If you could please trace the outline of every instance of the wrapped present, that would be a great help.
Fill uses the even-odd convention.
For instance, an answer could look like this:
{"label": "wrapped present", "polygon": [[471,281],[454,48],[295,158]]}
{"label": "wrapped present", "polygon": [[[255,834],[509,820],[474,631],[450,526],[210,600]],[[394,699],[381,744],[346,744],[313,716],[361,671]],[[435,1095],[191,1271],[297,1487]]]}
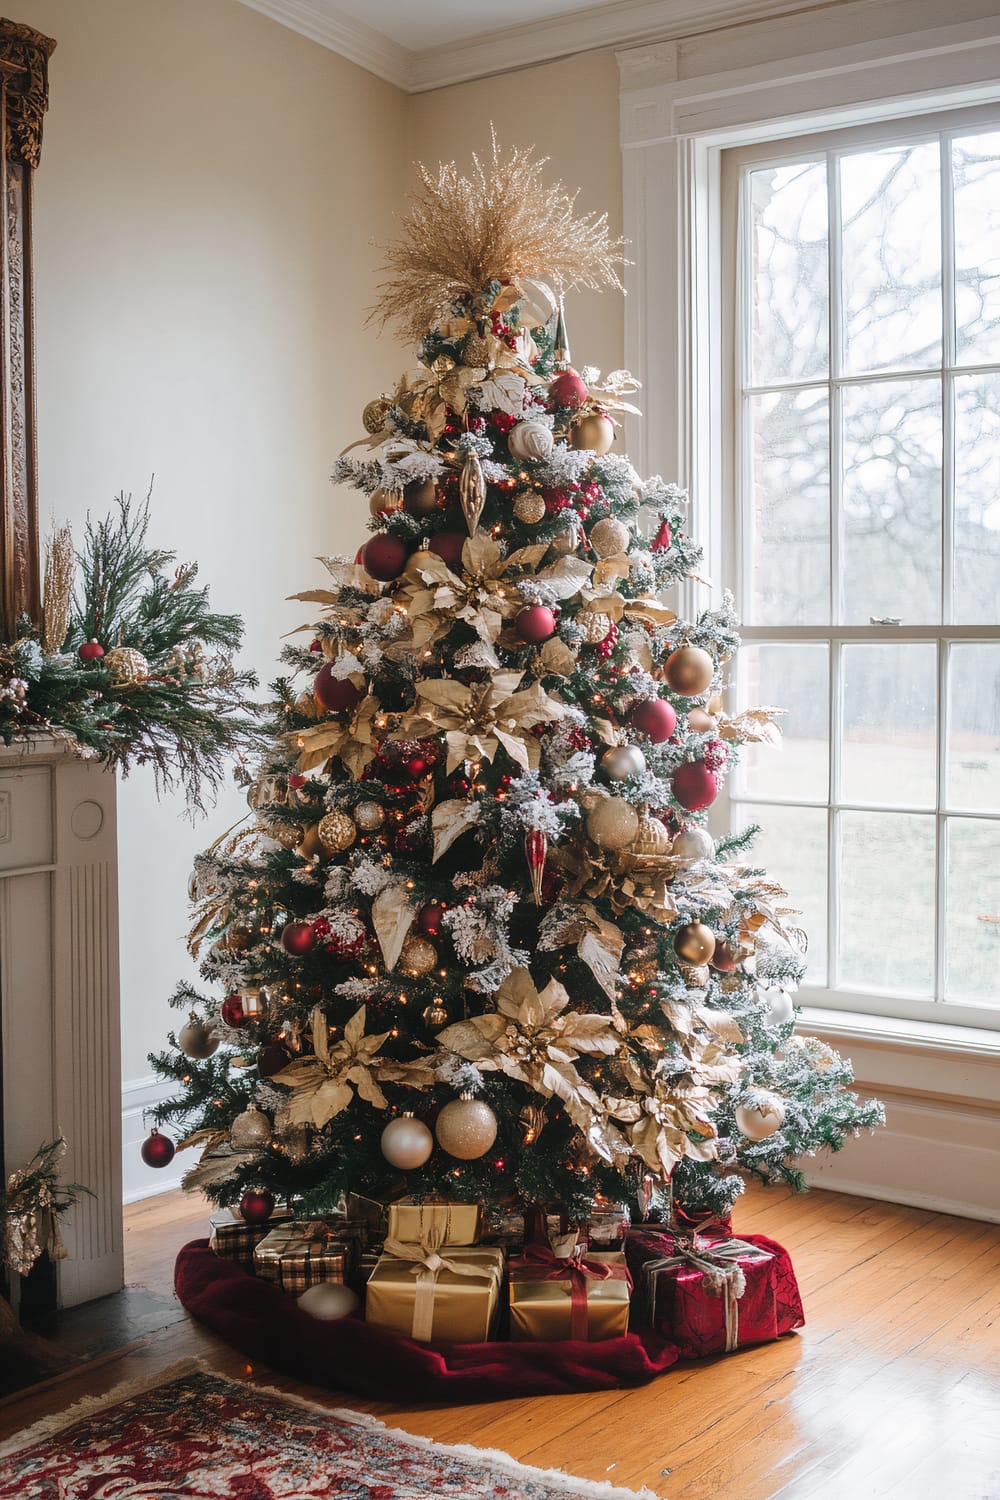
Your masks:
{"label": "wrapped present", "polygon": [[524,1245],[526,1220],[524,1206],[519,1204],[507,1205],[495,1204],[486,1206],[484,1218],[484,1236],[488,1242],[501,1244],[510,1249],[520,1249]]}
{"label": "wrapped present", "polygon": [[445,1246],[440,1223],[419,1245],[387,1238],[384,1252],[367,1282],[365,1320],[396,1330],[418,1341],[482,1342],[488,1338],[498,1305],[503,1276],[504,1251],[498,1246]]}
{"label": "wrapped present", "polygon": [[575,1234],[557,1237],[551,1245],[538,1243],[527,1246],[523,1255],[510,1263],[510,1327],[512,1340],[577,1340],[598,1341],[623,1336],[628,1328],[631,1281],[624,1254],[613,1252],[590,1255]]}
{"label": "wrapped present", "polygon": [[387,1239],[411,1243],[421,1243],[431,1235],[441,1231],[441,1243],[452,1246],[472,1245],[478,1242],[482,1228],[482,1212],[479,1203],[462,1203],[430,1199],[420,1202],[405,1199],[388,1206]]}
{"label": "wrapped present", "polygon": [[265,1223],[251,1223],[226,1209],[210,1217],[210,1248],[221,1258],[232,1261],[250,1270],[254,1270],[254,1252],[256,1247],[271,1231],[277,1224],[291,1221],[293,1217],[290,1211],[274,1212]]}
{"label": "wrapped present", "polygon": [[646,1228],[630,1231],[626,1240],[626,1256],[636,1284],[638,1306],[646,1324],[676,1344],[683,1358],[696,1358],[774,1339],[804,1322],[797,1284],[788,1254],[780,1245],[760,1235],[734,1239],[719,1226],[701,1233],[659,1232]]}
{"label": "wrapped present", "polygon": [[590,1215],[583,1225],[583,1232],[591,1248],[597,1250],[622,1250],[626,1233],[630,1225],[630,1215],[628,1207],[623,1203],[614,1203],[598,1196]]}
{"label": "wrapped present", "polygon": [[298,1293],[319,1282],[347,1283],[353,1279],[358,1257],[358,1242],[356,1238],[340,1239],[325,1221],[293,1221],[272,1230],[257,1246],[254,1252],[254,1263],[257,1274],[263,1279],[275,1282],[288,1292]]}

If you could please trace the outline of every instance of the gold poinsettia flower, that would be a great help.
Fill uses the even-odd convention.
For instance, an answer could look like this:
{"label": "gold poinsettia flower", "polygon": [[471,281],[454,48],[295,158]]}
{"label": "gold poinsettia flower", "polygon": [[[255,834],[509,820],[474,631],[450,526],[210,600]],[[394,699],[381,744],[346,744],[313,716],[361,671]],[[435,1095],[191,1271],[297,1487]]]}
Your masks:
{"label": "gold poinsettia flower", "polygon": [[430,441],[436,441],[443,432],[451,413],[463,414],[469,403],[469,393],[476,387],[485,393],[485,399],[517,415],[523,410],[525,386],[540,383],[533,370],[524,361],[519,350],[511,350],[501,341],[488,334],[483,337],[481,350],[477,350],[477,357],[481,362],[471,365],[463,364],[443,353],[433,362],[428,373],[414,373],[404,377],[395,394],[395,402],[412,420],[424,422]]}
{"label": "gold poinsettia flower", "polygon": [[573,1066],[581,1055],[614,1057],[622,1043],[612,1015],[586,1014],[567,1009],[570,995],[554,978],[539,993],[527,969],[518,968],[507,977],[497,993],[497,1011],[454,1024],[438,1034],[440,1044],[486,1071],[500,1071],[546,1097],[557,1096],[591,1148],[608,1161],[629,1150],[620,1132],[608,1120],[605,1104]]}
{"label": "gold poinsettia flower", "polygon": [[360,780],[365,770],[377,752],[378,746],[375,731],[377,717],[383,713],[377,698],[369,694],[362,701],[346,723],[323,722],[311,728],[294,732],[287,737],[300,751],[298,766],[304,772],[326,764],[331,759],[338,758],[355,780]]}
{"label": "gold poinsettia flower", "polygon": [[444,733],[448,748],[447,771],[449,775],[465,760],[493,759],[501,745],[523,770],[536,769],[540,761],[540,746],[532,731],[535,726],[563,718],[568,711],[567,706],[546,694],[538,682],[518,692],[522,672],[496,672],[488,682],[467,686],[451,679],[426,679],[416,684],[416,705],[399,730],[400,737],[420,737]]}
{"label": "gold poinsettia flower", "polygon": [[287,1108],[290,1122],[294,1124],[311,1124],[320,1129],[352,1103],[356,1094],[377,1109],[386,1110],[389,1102],[378,1085],[380,1081],[401,1082],[423,1087],[434,1081],[432,1071],[420,1063],[397,1063],[377,1056],[390,1034],[365,1035],[366,1007],[362,1006],[345,1026],[342,1041],[330,1045],[327,1022],[319,1006],[312,1013],[312,1037],[314,1056],[297,1059],[273,1076],[272,1081],[293,1089]]}
{"label": "gold poinsettia flower", "polygon": [[[710,1113],[717,1102],[716,1088],[739,1079],[742,1061],[716,1036],[690,1033],[679,1038],[684,1056],[675,1067],[661,1063],[650,1075],[631,1053],[621,1071],[633,1091],[627,1096],[605,1100],[609,1115],[624,1124],[631,1146],[649,1167],[668,1177],[682,1157],[708,1162],[717,1156],[717,1130]],[[654,1051],[662,1045],[657,1028],[640,1026],[632,1034]],[[690,1132],[703,1139],[691,1140]]]}
{"label": "gold poinsettia flower", "polygon": [[511,583],[515,574],[532,571],[548,550],[546,543],[520,549],[506,558],[490,535],[478,532],[464,543],[461,572],[453,572],[439,556],[425,549],[410,557],[396,598],[404,605],[411,625],[405,642],[396,644],[394,652],[412,642],[419,645],[444,638],[459,620],[471,627],[482,642],[491,647],[497,639],[504,620],[523,607],[523,599]]}

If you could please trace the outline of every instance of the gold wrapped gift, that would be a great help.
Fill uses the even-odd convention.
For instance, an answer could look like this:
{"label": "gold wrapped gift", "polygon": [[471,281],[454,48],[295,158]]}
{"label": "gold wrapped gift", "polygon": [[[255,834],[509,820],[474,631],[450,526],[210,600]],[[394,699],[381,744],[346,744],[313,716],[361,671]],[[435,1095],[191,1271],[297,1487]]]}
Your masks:
{"label": "gold wrapped gift", "polygon": [[510,1333],[512,1341],[563,1340],[574,1338],[597,1341],[625,1336],[628,1329],[631,1283],[624,1256],[621,1252],[558,1257],[546,1247],[528,1246],[524,1256],[510,1264]]}
{"label": "gold wrapped gift", "polygon": [[428,1200],[418,1203],[408,1200],[402,1200],[388,1206],[388,1238],[404,1242],[421,1243],[431,1234],[441,1230],[442,1236],[441,1243],[451,1246],[467,1246],[477,1244],[482,1228],[482,1212],[479,1204]]}
{"label": "gold wrapped gift", "polygon": [[481,1342],[488,1339],[499,1300],[504,1264],[503,1249],[493,1246],[444,1246],[436,1233],[429,1235],[422,1244],[410,1244],[390,1239],[367,1283],[365,1320],[393,1329],[419,1341]]}

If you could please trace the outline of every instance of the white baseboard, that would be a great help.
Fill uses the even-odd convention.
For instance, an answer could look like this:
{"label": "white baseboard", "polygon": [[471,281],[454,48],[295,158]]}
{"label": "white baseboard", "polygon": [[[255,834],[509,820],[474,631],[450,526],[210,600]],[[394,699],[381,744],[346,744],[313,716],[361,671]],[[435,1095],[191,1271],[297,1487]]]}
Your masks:
{"label": "white baseboard", "polygon": [[177,1156],[168,1167],[160,1169],[148,1168],[141,1158],[140,1148],[150,1129],[143,1121],[143,1111],[151,1108],[169,1094],[169,1088],[151,1075],[124,1083],[122,1090],[123,1203],[128,1204],[179,1188],[186,1165]]}

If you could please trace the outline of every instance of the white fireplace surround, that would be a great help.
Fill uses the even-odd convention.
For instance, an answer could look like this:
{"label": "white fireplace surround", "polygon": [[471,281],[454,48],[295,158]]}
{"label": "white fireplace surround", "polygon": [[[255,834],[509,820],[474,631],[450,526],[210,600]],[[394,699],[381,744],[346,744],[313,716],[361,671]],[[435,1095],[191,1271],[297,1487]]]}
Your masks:
{"label": "white fireplace surround", "polygon": [[121,1121],[116,781],[114,775],[93,762],[81,760],[56,738],[40,735],[9,748],[0,747],[0,1010],[2,1014],[4,1159],[7,1172],[27,1163],[42,1143],[62,1133],[68,1142],[59,1175],[91,1189],[62,1221],[68,1256],[57,1264],[59,1305],[69,1306],[116,1291],[122,1286]]}

